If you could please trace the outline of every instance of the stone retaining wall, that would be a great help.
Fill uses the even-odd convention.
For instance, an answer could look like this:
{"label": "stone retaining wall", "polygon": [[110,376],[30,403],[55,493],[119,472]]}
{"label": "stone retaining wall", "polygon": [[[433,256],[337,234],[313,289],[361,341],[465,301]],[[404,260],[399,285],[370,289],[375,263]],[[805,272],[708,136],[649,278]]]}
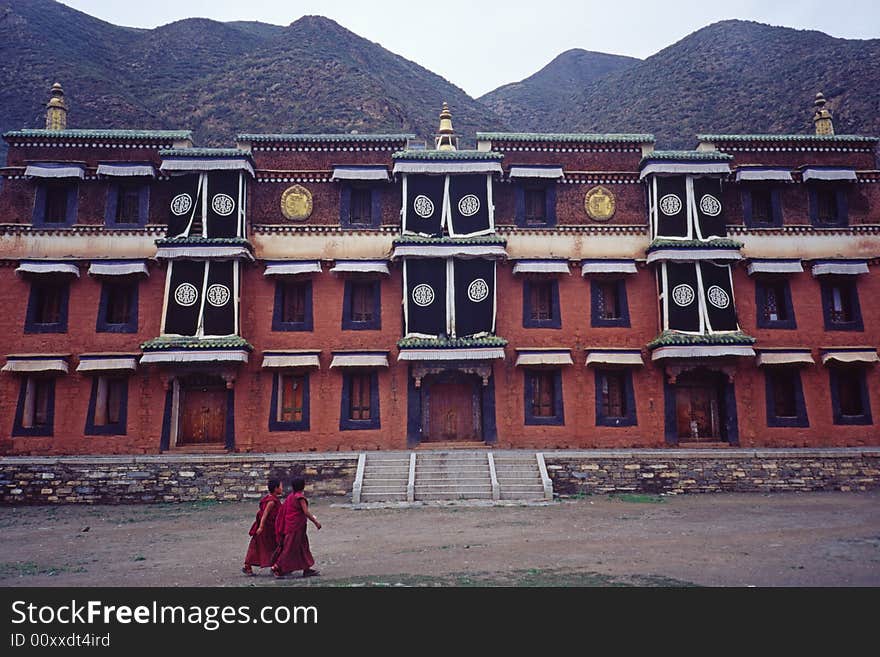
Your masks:
{"label": "stone retaining wall", "polygon": [[311,497],[350,496],[357,466],[357,454],[336,454],[329,455],[307,454],[284,455],[210,456],[80,457],[39,458],[13,457],[0,459],[0,504],[134,504],[209,500],[236,501],[260,498],[266,491],[266,481],[272,475],[286,481],[292,475],[303,475],[306,480],[306,493]]}
{"label": "stone retaining wall", "polygon": [[554,494],[564,497],[586,494],[601,494],[627,492],[657,494],[737,492],[858,491],[880,489],[880,449],[849,449],[789,450],[652,450],[569,452],[544,452],[549,477],[553,480]]}

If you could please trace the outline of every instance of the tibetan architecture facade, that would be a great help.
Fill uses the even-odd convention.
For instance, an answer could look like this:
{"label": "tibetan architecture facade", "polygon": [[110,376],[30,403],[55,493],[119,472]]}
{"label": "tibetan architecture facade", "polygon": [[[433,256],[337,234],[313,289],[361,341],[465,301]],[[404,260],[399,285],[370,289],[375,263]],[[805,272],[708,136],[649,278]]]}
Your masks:
{"label": "tibetan architecture facade", "polygon": [[830,115],[818,98],[815,135],[698,135],[693,151],[658,151],[650,134],[476,134],[476,149],[460,148],[445,106],[434,145],[405,134],[241,134],[234,148],[196,148],[188,131],[69,130],[63,91],[54,87],[45,129],[10,132],[0,200],[0,355],[0,454],[332,451],[463,444],[543,449],[731,445],[759,447],[880,445],[880,235],[880,185],[875,138],[834,134]]}

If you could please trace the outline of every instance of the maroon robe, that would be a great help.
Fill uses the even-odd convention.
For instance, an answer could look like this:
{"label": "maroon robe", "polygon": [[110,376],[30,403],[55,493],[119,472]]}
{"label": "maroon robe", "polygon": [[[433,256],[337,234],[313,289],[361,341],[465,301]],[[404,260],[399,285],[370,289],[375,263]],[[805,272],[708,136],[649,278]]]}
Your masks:
{"label": "maroon robe", "polygon": [[292,571],[309,569],[316,563],[310,551],[307,533],[307,519],[299,501],[307,499],[302,491],[297,491],[288,496],[276,518],[276,538],[279,546],[276,550],[274,568],[280,574],[285,574]]}
{"label": "maroon robe", "polygon": [[[277,548],[275,526],[281,503],[277,496],[273,494],[268,494],[261,499],[256,518],[249,532],[251,539],[244,562],[247,566],[268,567],[272,565],[274,552]],[[261,534],[257,534],[265,510],[269,507],[263,532]]]}

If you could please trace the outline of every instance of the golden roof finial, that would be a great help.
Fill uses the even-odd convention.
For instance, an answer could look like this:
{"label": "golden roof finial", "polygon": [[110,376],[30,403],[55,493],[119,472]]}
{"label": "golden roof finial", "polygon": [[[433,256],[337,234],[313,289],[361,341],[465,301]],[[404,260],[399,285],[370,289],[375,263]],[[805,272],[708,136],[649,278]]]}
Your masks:
{"label": "golden roof finial", "polygon": [[438,133],[436,137],[435,148],[438,150],[456,150],[456,146],[457,138],[452,123],[452,115],[449,109],[447,102],[444,101],[440,115],[440,123]]}
{"label": "golden roof finial", "polygon": [[813,119],[816,135],[834,135],[834,130],[831,112],[825,108],[827,102],[822,92],[816,94],[814,105],[815,109]]}
{"label": "golden roof finial", "polygon": [[46,121],[46,130],[65,130],[67,127],[67,113],[68,109],[64,99],[64,93],[61,84],[56,82],[51,89],[51,98],[47,104]]}

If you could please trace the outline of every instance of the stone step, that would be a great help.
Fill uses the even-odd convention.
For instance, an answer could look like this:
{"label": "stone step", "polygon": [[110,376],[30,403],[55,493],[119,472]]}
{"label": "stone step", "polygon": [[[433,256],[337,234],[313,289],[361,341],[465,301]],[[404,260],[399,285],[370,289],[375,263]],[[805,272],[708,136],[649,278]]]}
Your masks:
{"label": "stone step", "polygon": [[492,495],[491,491],[464,491],[457,493],[436,493],[432,492],[420,493],[416,492],[415,500],[426,501],[457,500],[476,499],[481,499],[492,500]]}

